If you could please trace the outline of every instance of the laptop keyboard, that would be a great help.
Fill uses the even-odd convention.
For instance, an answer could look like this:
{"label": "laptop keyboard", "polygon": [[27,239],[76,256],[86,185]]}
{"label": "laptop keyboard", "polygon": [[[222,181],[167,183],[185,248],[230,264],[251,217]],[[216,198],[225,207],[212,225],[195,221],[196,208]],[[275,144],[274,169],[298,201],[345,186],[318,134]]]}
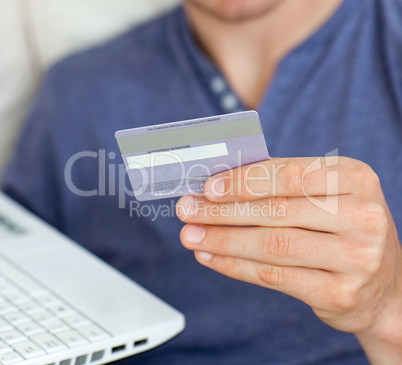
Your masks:
{"label": "laptop keyboard", "polygon": [[110,337],[110,335],[77,310],[49,291],[32,280],[26,275],[8,262],[0,258],[0,363],[5,365],[17,363],[26,359],[32,359],[38,357],[106,339]]}

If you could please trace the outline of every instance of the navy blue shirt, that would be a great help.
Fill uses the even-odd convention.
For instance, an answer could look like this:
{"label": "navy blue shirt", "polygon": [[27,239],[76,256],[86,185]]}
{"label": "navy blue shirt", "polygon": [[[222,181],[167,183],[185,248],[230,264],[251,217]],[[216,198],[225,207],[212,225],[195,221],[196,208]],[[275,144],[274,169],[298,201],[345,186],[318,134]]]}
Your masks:
{"label": "navy blue shirt", "polygon": [[[336,331],[318,320],[307,305],[284,294],[230,279],[201,266],[179,242],[179,232],[183,225],[174,215],[174,201],[165,200],[152,203],[151,208],[163,208],[164,214],[155,218],[146,208],[139,216],[129,208],[136,200],[124,194],[123,184],[129,189],[128,179],[120,172],[122,163],[114,136],[116,130],[232,112],[245,108],[218,69],[202,54],[191,35],[183,9],[177,9],[110,42],[62,61],[49,71],[34,104],[14,158],[3,178],[4,190],[62,231],[185,314],[188,321],[185,332],[159,348],[124,361],[137,364],[255,364],[368,364],[355,336]],[[400,233],[402,228],[402,4],[400,0],[346,0],[331,19],[312,36],[283,59],[265,95],[259,111],[270,154],[277,157],[321,156],[338,148],[339,154],[361,160],[369,164],[380,177],[385,195]],[[73,164],[71,181],[65,181],[65,168],[72,156],[83,151],[88,152]],[[70,190],[71,186],[97,194],[81,198]]]}

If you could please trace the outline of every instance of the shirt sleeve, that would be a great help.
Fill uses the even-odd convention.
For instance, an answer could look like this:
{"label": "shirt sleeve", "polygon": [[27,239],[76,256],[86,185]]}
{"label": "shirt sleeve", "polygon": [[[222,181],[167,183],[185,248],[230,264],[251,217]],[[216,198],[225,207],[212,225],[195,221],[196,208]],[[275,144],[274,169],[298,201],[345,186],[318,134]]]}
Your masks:
{"label": "shirt sleeve", "polygon": [[42,86],[32,107],[11,160],[2,177],[1,186],[5,193],[57,228],[62,229],[60,198],[60,171],[57,162],[58,156],[55,134],[58,116],[52,72],[50,72],[45,78]]}

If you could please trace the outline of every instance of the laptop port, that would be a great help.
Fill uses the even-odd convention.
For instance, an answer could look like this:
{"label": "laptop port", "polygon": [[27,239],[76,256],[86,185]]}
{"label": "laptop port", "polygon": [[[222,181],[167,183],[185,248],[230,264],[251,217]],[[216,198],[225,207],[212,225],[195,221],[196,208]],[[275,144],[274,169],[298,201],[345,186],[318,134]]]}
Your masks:
{"label": "laptop port", "polygon": [[142,340],[138,340],[134,342],[134,347],[135,347],[147,344],[148,340],[149,339],[140,339]]}
{"label": "laptop port", "polygon": [[112,348],[112,353],[114,353],[122,351],[126,349],[126,345],[120,345]]}

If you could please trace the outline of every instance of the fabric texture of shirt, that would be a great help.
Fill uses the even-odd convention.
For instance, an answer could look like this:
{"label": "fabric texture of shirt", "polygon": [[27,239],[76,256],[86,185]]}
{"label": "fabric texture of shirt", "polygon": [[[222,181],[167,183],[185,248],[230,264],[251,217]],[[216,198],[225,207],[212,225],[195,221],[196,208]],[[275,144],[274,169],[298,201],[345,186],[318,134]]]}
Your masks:
{"label": "fabric texture of shirt", "polygon": [[[368,364],[367,360],[354,335],[339,332],[322,323],[307,305],[284,294],[228,278],[199,265],[191,253],[180,244],[179,233],[183,225],[174,215],[174,201],[164,200],[146,204],[140,217],[130,207],[139,209],[133,197],[122,197],[119,184],[130,188],[127,177],[120,172],[122,164],[114,134],[117,130],[227,113],[246,109],[221,73],[203,54],[194,42],[182,7],[135,29],[112,41],[64,60],[49,71],[33,106],[14,158],[3,177],[3,190],[50,223],[185,314],[188,325],[183,333],[156,349],[123,361],[127,364],[215,364],[220,365],[261,364]],[[380,177],[384,193],[400,234],[402,228],[402,2],[398,0],[346,0],[328,22],[282,60],[258,110],[271,156],[282,157],[322,156],[337,149],[341,155],[361,160],[369,164]],[[76,196],[67,186],[64,175],[66,165],[71,157],[82,151],[89,153],[75,162],[72,169],[72,184],[83,191],[97,190],[98,194],[88,197]],[[163,210],[166,216],[148,214],[151,209]]]}

